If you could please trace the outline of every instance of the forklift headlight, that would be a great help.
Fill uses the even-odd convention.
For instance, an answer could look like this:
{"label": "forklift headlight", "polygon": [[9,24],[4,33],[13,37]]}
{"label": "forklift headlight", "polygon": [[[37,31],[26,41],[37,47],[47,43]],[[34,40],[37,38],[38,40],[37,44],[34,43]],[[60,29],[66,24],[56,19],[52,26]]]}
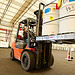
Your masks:
{"label": "forklift headlight", "polygon": [[36,46],[36,43],[32,43],[30,44],[31,48],[32,48]]}

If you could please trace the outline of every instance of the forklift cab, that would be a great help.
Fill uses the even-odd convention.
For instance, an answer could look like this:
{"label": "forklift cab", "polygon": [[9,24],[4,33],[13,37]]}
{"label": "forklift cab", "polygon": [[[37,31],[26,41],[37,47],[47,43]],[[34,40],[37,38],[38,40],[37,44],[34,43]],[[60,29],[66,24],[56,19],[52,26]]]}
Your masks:
{"label": "forklift cab", "polygon": [[[19,25],[16,38],[15,45],[16,48],[23,49],[26,47],[27,44],[30,49],[30,43],[35,41],[36,33],[35,34],[35,29],[34,29],[36,25],[36,20],[35,20],[31,18],[28,18],[24,20],[19,23]],[[24,36],[24,29],[26,30],[25,34],[26,33]],[[23,37],[26,36],[28,38]]]}

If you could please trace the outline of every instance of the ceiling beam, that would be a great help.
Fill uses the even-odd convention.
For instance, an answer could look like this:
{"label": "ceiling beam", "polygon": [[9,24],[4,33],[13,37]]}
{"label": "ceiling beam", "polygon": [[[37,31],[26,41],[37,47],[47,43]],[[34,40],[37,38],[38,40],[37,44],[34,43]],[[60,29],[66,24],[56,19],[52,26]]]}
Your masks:
{"label": "ceiling beam", "polygon": [[[7,11],[15,14],[17,13],[9,10]],[[14,7],[10,6],[11,8],[15,8],[13,9],[20,10]],[[4,3],[0,2],[0,4],[7,5]],[[16,1],[14,2],[13,0],[12,2],[14,5]],[[39,6],[33,5],[36,7],[37,7]],[[5,9],[1,8],[0,9],[4,10]],[[6,14],[6,15],[11,16],[11,15]],[[23,7],[25,7],[24,5]],[[22,11],[21,9],[20,11]],[[28,1],[28,3],[29,3],[29,2]],[[0,11],[0,13],[1,13],[1,12]],[[2,12],[2,14],[3,14],[3,13]]]}
{"label": "ceiling beam", "polygon": [[[9,6],[14,9],[19,10],[19,9],[12,6]],[[7,5],[5,3],[1,2],[0,3],[0,4]],[[27,3],[29,3],[28,1]],[[24,5],[23,7],[25,7]],[[21,9],[20,11],[22,11]]]}
{"label": "ceiling beam", "polygon": [[[15,14],[16,14],[16,13],[9,10],[7,11]],[[1,8],[0,9],[4,10],[5,9]]]}
{"label": "ceiling beam", "polygon": [[[19,6],[22,6],[22,4],[14,0],[12,2],[12,4]],[[0,4],[6,5],[8,5],[2,2],[0,2]],[[31,2],[27,1],[25,2],[29,3]],[[11,6],[9,7],[13,8],[15,7]],[[24,5],[23,7],[25,7]],[[16,7],[15,9],[17,9]]]}
{"label": "ceiling beam", "polygon": [[1,17],[1,19],[3,19],[8,9],[9,8],[12,1],[13,0],[9,0],[7,4]]}
{"label": "ceiling beam", "polygon": [[[13,19],[10,21],[14,23],[20,16],[28,7],[33,2],[33,0],[26,0],[25,3],[22,5],[22,7],[19,9],[19,11],[16,13],[16,15],[13,17]],[[22,10],[21,12],[20,10]],[[18,13],[19,15],[17,15]],[[24,7],[24,6],[26,6]],[[28,2],[29,2],[29,3]],[[26,7],[26,8],[25,7]],[[15,18],[16,17],[16,18]]]}
{"label": "ceiling beam", "polygon": [[[7,16],[12,17],[13,17],[13,16],[6,14]],[[1,11],[0,13],[3,14]]]}
{"label": "ceiling beam", "polygon": [[[12,8],[17,10],[19,9],[12,6],[9,6]],[[0,2],[0,4],[7,5],[4,3]]]}
{"label": "ceiling beam", "polygon": [[35,1],[31,4],[33,5],[30,5],[26,11],[24,10],[25,11],[21,13],[24,13],[22,14],[14,21],[14,25],[24,16],[27,12],[38,0],[32,0]]}
{"label": "ceiling beam", "polygon": [[[12,19],[8,18],[4,17],[4,19],[10,20]],[[1,16],[0,15],[0,17],[1,17]]]}

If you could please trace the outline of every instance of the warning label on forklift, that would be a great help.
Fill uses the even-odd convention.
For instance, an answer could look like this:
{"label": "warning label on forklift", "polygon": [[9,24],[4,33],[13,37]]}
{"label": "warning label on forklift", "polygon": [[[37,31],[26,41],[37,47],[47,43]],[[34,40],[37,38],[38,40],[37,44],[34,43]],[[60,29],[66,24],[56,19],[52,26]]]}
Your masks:
{"label": "warning label on forklift", "polygon": [[50,16],[50,20],[53,20],[53,18],[54,17]]}
{"label": "warning label on forklift", "polygon": [[59,35],[58,34],[57,39],[64,39],[64,35]]}

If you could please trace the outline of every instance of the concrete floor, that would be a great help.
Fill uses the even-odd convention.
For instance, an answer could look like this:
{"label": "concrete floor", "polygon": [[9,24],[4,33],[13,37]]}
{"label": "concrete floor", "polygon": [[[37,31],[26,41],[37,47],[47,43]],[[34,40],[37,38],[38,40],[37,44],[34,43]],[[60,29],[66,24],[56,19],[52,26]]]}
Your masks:
{"label": "concrete floor", "polygon": [[[68,61],[65,59],[66,55],[66,51],[63,51],[53,50],[53,54],[55,59],[55,63],[54,64],[50,69],[40,70],[34,70],[31,72],[27,72],[22,69],[19,61],[15,60],[17,61],[14,61],[10,60],[10,49],[4,49],[0,48],[0,75],[75,75],[75,60],[74,58],[73,61]],[[72,54],[75,59],[75,57],[75,52],[72,53]]]}

